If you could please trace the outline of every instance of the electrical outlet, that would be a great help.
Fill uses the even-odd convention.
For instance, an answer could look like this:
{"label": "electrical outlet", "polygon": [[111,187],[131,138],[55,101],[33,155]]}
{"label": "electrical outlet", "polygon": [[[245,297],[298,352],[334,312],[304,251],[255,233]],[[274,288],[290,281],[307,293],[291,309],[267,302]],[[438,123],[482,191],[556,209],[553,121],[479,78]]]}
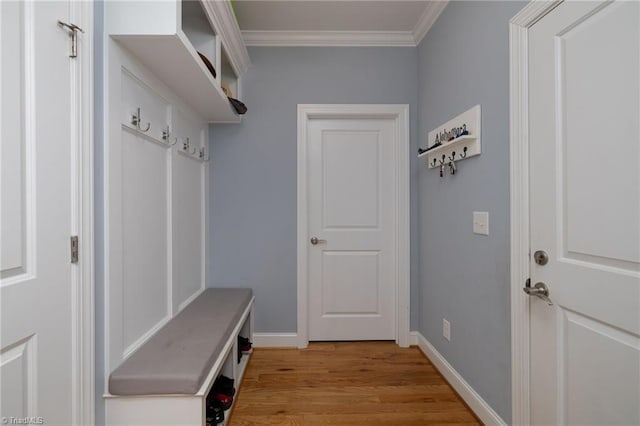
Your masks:
{"label": "electrical outlet", "polygon": [[451,340],[450,331],[451,331],[450,322],[447,320],[443,318],[443,336],[449,341]]}

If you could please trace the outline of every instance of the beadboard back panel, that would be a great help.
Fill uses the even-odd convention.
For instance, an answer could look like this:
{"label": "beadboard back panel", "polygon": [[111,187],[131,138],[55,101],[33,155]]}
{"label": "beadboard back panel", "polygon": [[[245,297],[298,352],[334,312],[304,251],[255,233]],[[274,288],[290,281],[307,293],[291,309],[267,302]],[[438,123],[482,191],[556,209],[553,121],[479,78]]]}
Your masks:
{"label": "beadboard back panel", "polygon": [[[105,220],[105,327],[106,345],[105,378],[125,359],[146,341],[205,288],[205,207],[207,203],[208,162],[204,161],[207,156],[208,126],[205,120],[193,111],[130,53],[113,40],[109,40],[107,47],[105,133],[105,201],[107,213]],[[183,142],[189,140],[189,149],[185,151]]]}

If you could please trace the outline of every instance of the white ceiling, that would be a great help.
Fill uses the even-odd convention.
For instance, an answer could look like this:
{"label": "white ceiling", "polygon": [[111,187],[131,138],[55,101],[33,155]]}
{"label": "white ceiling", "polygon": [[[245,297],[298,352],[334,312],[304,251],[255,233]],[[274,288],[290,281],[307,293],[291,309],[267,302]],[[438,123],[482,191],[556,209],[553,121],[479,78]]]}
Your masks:
{"label": "white ceiling", "polygon": [[235,0],[233,4],[238,22],[248,45],[416,45],[444,8],[446,1],[406,0],[275,0]]}

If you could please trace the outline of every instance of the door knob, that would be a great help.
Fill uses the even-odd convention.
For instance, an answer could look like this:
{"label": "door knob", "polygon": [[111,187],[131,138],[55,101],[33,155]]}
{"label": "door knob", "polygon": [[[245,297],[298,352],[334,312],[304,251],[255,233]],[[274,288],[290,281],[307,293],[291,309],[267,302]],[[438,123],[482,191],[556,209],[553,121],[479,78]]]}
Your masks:
{"label": "door knob", "polygon": [[320,239],[319,239],[316,237],[312,237],[310,240],[311,244],[313,245],[317,245],[319,243],[326,243],[326,240]]}
{"label": "door knob", "polygon": [[526,285],[522,290],[528,295],[537,297],[547,302],[549,306],[552,306],[553,304],[552,300],[549,297],[549,290],[545,283],[540,282],[536,283],[532,288],[530,284],[530,279],[527,279]]}

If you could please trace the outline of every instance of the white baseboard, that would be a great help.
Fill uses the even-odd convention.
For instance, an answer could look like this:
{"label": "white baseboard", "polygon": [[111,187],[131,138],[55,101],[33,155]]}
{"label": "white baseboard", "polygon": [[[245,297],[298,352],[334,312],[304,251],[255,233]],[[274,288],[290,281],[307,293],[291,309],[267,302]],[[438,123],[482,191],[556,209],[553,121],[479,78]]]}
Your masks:
{"label": "white baseboard", "polygon": [[417,345],[420,349],[464,400],[485,425],[507,425],[504,421],[489,405],[464,379],[430,343],[426,339],[422,334],[413,330],[410,334],[410,345]]}
{"label": "white baseboard", "polygon": [[288,347],[297,348],[298,344],[298,338],[297,333],[254,333],[253,336],[253,343],[252,341],[254,347]]}

